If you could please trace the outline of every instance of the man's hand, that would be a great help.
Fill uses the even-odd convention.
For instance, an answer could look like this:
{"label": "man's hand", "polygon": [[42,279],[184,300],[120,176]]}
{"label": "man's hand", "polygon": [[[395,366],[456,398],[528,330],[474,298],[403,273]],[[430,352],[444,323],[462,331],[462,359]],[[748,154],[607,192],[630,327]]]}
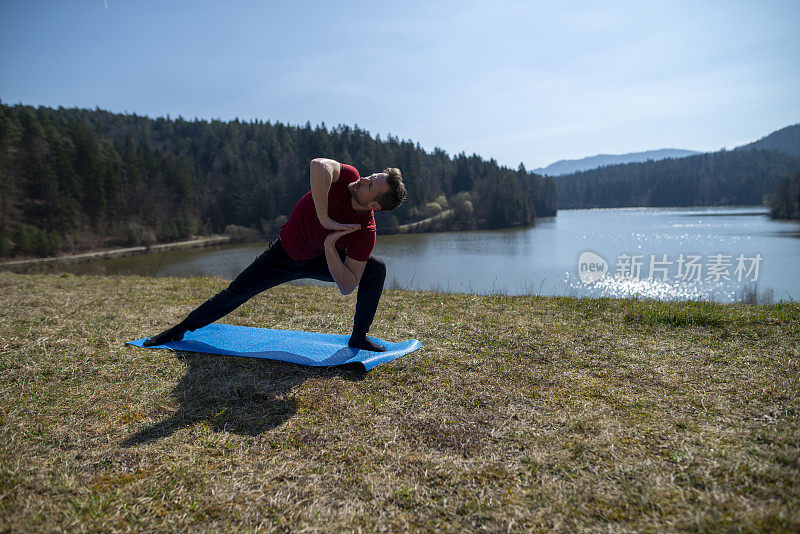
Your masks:
{"label": "man's hand", "polygon": [[[348,230],[352,231],[361,228],[361,225],[357,223],[345,224],[334,221],[328,217],[323,221],[321,221],[322,226],[327,229],[332,230],[340,231],[344,230]],[[341,234],[340,237],[345,234]]]}
{"label": "man's hand", "polygon": [[325,240],[324,245],[326,249],[335,247],[335,243],[343,236],[352,232],[360,228],[360,224],[342,224],[333,222],[329,220],[330,222],[341,227],[345,227],[344,230],[335,232],[328,235]]}

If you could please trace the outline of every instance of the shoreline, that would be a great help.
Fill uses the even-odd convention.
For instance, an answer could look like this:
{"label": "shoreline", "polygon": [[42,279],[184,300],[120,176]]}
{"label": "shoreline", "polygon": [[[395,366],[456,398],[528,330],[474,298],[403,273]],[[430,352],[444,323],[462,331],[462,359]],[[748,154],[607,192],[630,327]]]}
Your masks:
{"label": "shoreline", "polygon": [[234,242],[233,236],[225,235],[213,235],[184,241],[102,250],[62,256],[55,256],[40,258],[34,258],[6,261],[0,262],[0,271],[16,267],[24,267],[52,263],[63,263],[67,264],[87,262],[92,260],[112,258],[144,254],[155,252],[174,250],[185,248],[198,248]]}
{"label": "shoreline", "polygon": [[[98,259],[118,257],[185,248],[198,248],[236,242],[236,237],[229,235],[213,234],[205,237],[196,237],[190,240],[120,248],[95,250],[76,254],[0,261],[0,269],[48,263],[78,263]],[[709,206],[700,205],[696,206],[668,206],[664,207],[648,206],[603,207],[581,208],[559,208],[559,211],[635,210],[653,209],[666,210],[694,209],[709,208],[757,208],[768,209],[762,205],[713,205]],[[404,224],[398,226],[397,232],[383,235],[390,235],[414,233],[441,233],[426,231],[416,231],[428,225],[449,218],[454,215],[454,211],[451,207],[438,214],[419,221]],[[490,231],[512,229],[518,228],[513,226],[507,228],[491,229],[480,228],[469,231]],[[769,215],[769,211],[743,214],[741,215]],[[537,219],[549,219],[557,215],[543,217],[537,217]],[[717,214],[708,214],[712,216]],[[444,230],[448,232],[453,230]]]}

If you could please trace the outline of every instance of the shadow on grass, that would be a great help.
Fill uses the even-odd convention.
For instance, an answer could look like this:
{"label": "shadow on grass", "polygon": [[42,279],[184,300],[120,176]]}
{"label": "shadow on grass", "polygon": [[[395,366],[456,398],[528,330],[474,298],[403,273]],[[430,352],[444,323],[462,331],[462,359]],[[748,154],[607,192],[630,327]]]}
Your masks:
{"label": "shadow on grass", "polygon": [[346,380],[362,380],[366,375],[364,367],[358,363],[331,367],[311,367],[271,360],[230,356],[211,355],[188,352],[178,352],[176,356],[186,363],[187,371],[172,391],[172,396],[179,404],[178,410],[165,419],[139,431],[122,442],[122,447],[132,447],[164,438],[183,428],[203,423],[215,430],[251,436],[255,436],[278,426],[290,419],[296,411],[296,403],[290,394],[293,388],[312,378],[329,378],[340,377]]}

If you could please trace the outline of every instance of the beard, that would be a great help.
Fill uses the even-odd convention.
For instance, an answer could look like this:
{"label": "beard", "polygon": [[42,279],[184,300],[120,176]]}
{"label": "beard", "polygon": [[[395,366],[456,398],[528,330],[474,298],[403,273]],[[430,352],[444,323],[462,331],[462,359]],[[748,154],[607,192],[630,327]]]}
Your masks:
{"label": "beard", "polygon": [[[357,186],[352,186],[354,187],[348,187],[348,190],[351,196],[359,206],[366,206],[366,204],[362,203],[359,198],[358,193],[359,190]],[[353,183],[357,184],[357,181]]]}

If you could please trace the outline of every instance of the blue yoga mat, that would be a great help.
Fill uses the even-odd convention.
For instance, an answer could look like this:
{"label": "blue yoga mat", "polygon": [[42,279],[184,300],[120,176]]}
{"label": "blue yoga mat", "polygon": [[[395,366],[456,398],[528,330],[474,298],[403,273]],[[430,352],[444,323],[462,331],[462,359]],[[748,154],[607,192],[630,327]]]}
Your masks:
{"label": "blue yoga mat", "polygon": [[[349,336],[289,330],[277,330],[213,323],[192,332],[186,332],[183,340],[146,348],[167,348],[175,350],[225,355],[274,359],[309,366],[328,366],[361,363],[367,371],[378,365],[395,359],[421,348],[421,343],[415,339],[394,343],[374,338],[379,344],[386,346],[386,352],[375,352],[347,347]],[[146,337],[126,343],[135,346],[142,347]]]}

